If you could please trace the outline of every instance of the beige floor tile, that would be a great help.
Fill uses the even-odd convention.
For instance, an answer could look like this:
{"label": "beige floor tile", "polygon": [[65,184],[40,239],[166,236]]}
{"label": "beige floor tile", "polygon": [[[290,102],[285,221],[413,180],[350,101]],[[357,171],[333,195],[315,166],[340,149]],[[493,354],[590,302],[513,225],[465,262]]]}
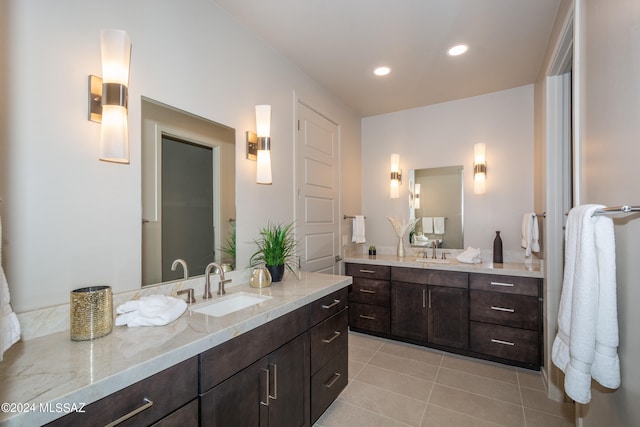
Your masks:
{"label": "beige floor tile", "polygon": [[349,332],[349,344],[351,344],[375,350],[379,349],[387,340],[377,337],[351,332]]}
{"label": "beige floor tile", "polygon": [[348,362],[348,376],[349,380],[351,380],[357,376],[357,375],[360,371],[365,365],[364,363],[349,359]]}
{"label": "beige floor tile", "polygon": [[406,425],[366,410],[346,403],[340,400],[336,400],[318,420],[314,426],[321,427],[343,427],[347,426],[352,427],[400,427]]}
{"label": "beige floor tile", "polygon": [[423,363],[427,363],[439,366],[441,363],[443,357],[443,353],[439,351],[405,343],[395,342],[388,341],[383,344],[379,351],[391,354],[418,361]]}
{"label": "beige floor tile", "polygon": [[522,387],[521,390],[523,401],[523,407],[531,409],[535,409],[549,414],[568,419],[573,419],[574,415],[574,405],[570,403],[557,402],[548,398],[545,392]]}
{"label": "beige floor tile", "polygon": [[528,427],[573,427],[574,423],[573,419],[568,419],[548,414],[544,412],[538,411],[533,409],[525,408],[524,411],[527,424]]}
{"label": "beige floor tile", "polygon": [[514,384],[495,380],[482,376],[448,368],[441,368],[436,379],[436,383],[445,385],[469,392],[519,405],[523,405],[520,395],[520,390],[517,384]]}
{"label": "beige floor tile", "polygon": [[367,365],[360,372],[357,376],[356,380],[400,394],[422,401],[427,402],[433,387],[433,382],[428,381],[381,368]]}
{"label": "beige floor tile", "polygon": [[415,377],[430,381],[434,381],[436,377],[438,369],[438,366],[432,364],[424,363],[398,356],[382,352],[378,352],[369,360],[368,364]]}
{"label": "beige floor tile", "polygon": [[390,391],[354,380],[349,385],[343,392],[340,397],[344,402],[406,424],[414,426],[419,426],[426,406],[426,402],[419,401]]}
{"label": "beige floor tile", "polygon": [[363,363],[366,363],[376,352],[376,350],[364,347],[357,346],[350,343],[348,347],[348,359]]}
{"label": "beige floor tile", "polygon": [[537,371],[533,371],[519,368],[516,371],[518,379],[520,386],[542,391],[545,391],[545,387],[543,379],[541,373]]}
{"label": "beige floor tile", "polygon": [[498,427],[499,424],[492,423],[484,420],[453,411],[440,407],[429,404],[426,411],[422,422],[421,427]]}
{"label": "beige floor tile", "polygon": [[512,404],[459,390],[449,387],[435,384],[429,403],[435,405],[504,426],[522,427],[524,424],[524,418],[522,406]]}
{"label": "beige floor tile", "polygon": [[445,354],[441,366],[487,377],[496,380],[517,384],[517,376],[514,368],[509,366],[477,359],[472,359],[467,357],[450,354]]}

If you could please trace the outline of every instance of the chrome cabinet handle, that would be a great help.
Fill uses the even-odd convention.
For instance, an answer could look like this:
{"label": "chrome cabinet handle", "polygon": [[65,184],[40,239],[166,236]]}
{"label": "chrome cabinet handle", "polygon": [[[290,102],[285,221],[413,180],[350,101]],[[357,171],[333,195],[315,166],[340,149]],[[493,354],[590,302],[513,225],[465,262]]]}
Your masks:
{"label": "chrome cabinet handle", "polygon": [[360,269],[359,271],[362,273],[374,274],[377,273],[373,270],[370,270]]}
{"label": "chrome cabinet handle", "polygon": [[272,375],[273,381],[273,397],[271,394],[267,393],[269,398],[274,399],[272,400],[277,400],[277,387],[278,389],[277,382],[278,377],[277,370],[277,364],[269,364],[270,369],[272,366],[273,370],[273,377]]}
{"label": "chrome cabinet handle", "polygon": [[264,406],[269,406],[269,396],[270,398],[269,390],[270,374],[268,369],[260,369],[266,374],[265,391],[265,399],[264,403],[261,399],[260,404]]}
{"label": "chrome cabinet handle", "polygon": [[328,344],[332,342],[336,339],[341,335],[341,332],[339,331],[334,331],[334,335],[331,338],[325,339],[322,340],[323,343]]}
{"label": "chrome cabinet handle", "polygon": [[341,374],[337,372],[335,372],[332,378],[329,382],[325,383],[324,386],[326,388],[331,388],[339,378],[340,378]]}
{"label": "chrome cabinet handle", "polygon": [[423,289],[422,294],[422,307],[425,308],[426,306],[426,289]]}
{"label": "chrome cabinet handle", "polygon": [[499,286],[509,287],[513,287],[514,285],[513,283],[509,283],[495,282],[491,281],[493,282],[490,282],[490,285]]}
{"label": "chrome cabinet handle", "polygon": [[323,310],[324,309],[328,309],[332,308],[340,303],[340,301],[339,299],[335,299],[334,302],[328,305],[322,305]]}
{"label": "chrome cabinet handle", "polygon": [[491,310],[506,312],[513,313],[515,312],[515,310],[510,308],[499,307],[495,306],[491,306]]}
{"label": "chrome cabinet handle", "polygon": [[428,308],[430,309],[432,308],[432,304],[431,300],[432,302],[431,293],[431,289],[429,289],[428,292]]}
{"label": "chrome cabinet handle", "polygon": [[365,289],[360,289],[360,292],[363,293],[372,294],[376,294],[376,291],[375,290]]}
{"label": "chrome cabinet handle", "polygon": [[513,346],[516,345],[512,342],[505,341],[496,339],[491,339],[491,342],[494,343],[505,345]]}
{"label": "chrome cabinet handle", "polygon": [[360,314],[359,317],[363,319],[370,320],[375,320],[375,316],[372,316]]}
{"label": "chrome cabinet handle", "polygon": [[104,427],[112,427],[116,426],[121,423],[134,416],[153,406],[153,401],[145,397],[143,398],[144,404],[136,409],[130,412],[110,423]]}

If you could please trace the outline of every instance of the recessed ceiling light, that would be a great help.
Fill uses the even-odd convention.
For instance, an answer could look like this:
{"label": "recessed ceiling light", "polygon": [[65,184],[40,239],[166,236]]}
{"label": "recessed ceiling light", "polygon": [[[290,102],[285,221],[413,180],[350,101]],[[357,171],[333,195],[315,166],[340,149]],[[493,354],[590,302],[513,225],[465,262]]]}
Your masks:
{"label": "recessed ceiling light", "polygon": [[448,50],[448,55],[451,56],[456,56],[464,54],[469,48],[470,47],[466,44],[459,44],[452,47]]}
{"label": "recessed ceiling light", "polygon": [[384,76],[388,75],[391,71],[390,67],[382,66],[381,67],[377,67],[374,71],[374,74],[377,76]]}

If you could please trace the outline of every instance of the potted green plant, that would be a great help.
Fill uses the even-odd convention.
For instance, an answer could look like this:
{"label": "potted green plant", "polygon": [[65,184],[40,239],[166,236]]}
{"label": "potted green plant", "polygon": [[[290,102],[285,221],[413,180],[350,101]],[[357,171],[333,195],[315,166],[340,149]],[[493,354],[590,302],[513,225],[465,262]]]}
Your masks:
{"label": "potted green plant", "polygon": [[296,246],[297,243],[294,237],[293,230],[293,223],[286,225],[269,223],[260,232],[260,237],[255,242],[259,249],[250,257],[250,266],[254,266],[264,264],[269,270],[273,282],[281,281],[283,276],[285,267],[291,272],[295,274],[294,267],[295,263],[294,259]]}

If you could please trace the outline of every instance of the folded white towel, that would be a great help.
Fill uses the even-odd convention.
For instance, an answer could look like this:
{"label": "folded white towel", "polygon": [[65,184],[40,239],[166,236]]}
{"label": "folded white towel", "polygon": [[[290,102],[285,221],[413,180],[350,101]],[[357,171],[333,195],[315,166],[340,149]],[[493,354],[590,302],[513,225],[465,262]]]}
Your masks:
{"label": "folded white towel", "polygon": [[434,234],[445,234],[445,218],[443,217],[434,217],[433,220],[433,230]]}
{"label": "folded white towel", "polygon": [[433,217],[422,217],[422,223],[423,233],[426,234],[433,234]]}
{"label": "folded white towel", "polygon": [[352,222],[353,233],[352,242],[357,243],[366,243],[365,232],[365,225],[364,216],[360,215],[355,215]]}
{"label": "folded white towel", "polygon": [[469,248],[457,256],[456,258],[459,262],[466,263],[474,264],[483,262],[481,256],[482,250],[470,247]]}
{"label": "folded white towel", "polygon": [[587,404],[591,398],[591,377],[607,388],[618,388],[620,384],[620,370],[617,352],[618,342],[618,325],[617,320],[615,247],[613,221],[609,216],[592,216],[601,205],[583,205],[570,210],[566,228],[565,267],[558,319],[558,331],[552,346],[552,362],[565,373],[565,392],[578,403]]}
{"label": "folded white towel", "polygon": [[169,324],[181,316],[187,308],[187,304],[184,300],[163,295],[150,295],[136,300],[128,301],[115,308],[118,315],[115,321],[116,326],[126,325],[130,327],[141,326],[160,326]]}
{"label": "folded white towel", "polygon": [[538,220],[536,214],[532,212],[523,214],[522,229],[522,240],[521,245],[525,250],[525,256],[529,257],[532,252],[540,252],[539,239],[539,235]]}
{"label": "folded white towel", "polygon": [[1,219],[0,222],[0,361],[2,361],[4,351],[20,340],[21,332],[19,321],[10,304],[10,294],[5,274],[2,265],[2,254],[1,250],[2,232]]}

